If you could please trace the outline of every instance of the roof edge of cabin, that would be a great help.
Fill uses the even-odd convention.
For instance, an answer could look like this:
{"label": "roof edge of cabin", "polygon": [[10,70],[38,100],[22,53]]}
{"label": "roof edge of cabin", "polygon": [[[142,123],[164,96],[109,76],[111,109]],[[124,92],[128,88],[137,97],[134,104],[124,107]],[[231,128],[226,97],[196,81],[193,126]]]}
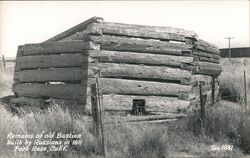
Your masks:
{"label": "roof edge of cabin", "polygon": [[87,28],[87,26],[93,23],[103,23],[104,19],[103,18],[94,16],[94,17],[91,18],[75,26],[74,26],[71,28],[59,34],[58,34],[51,38],[43,42],[44,43],[51,42],[55,42],[63,39],[67,37],[76,33],[76,32],[80,32]]}

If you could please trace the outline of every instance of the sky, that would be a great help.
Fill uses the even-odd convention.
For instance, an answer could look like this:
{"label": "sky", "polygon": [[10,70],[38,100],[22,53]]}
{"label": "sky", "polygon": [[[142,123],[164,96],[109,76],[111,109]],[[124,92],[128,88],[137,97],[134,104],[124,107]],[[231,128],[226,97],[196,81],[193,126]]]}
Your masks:
{"label": "sky", "polygon": [[186,0],[184,1],[0,1],[0,53],[8,57],[15,57],[19,45],[30,43],[40,43],[88,19],[94,16],[103,17],[105,22],[113,22],[159,26],[164,26],[181,28],[194,31],[198,34],[200,38],[216,45],[220,48],[224,48],[228,47],[228,41],[224,37],[235,37],[231,42],[231,47],[250,47],[250,23],[249,19],[250,13],[250,4],[248,0],[233,0],[229,1],[225,0],[215,1],[192,1]]}

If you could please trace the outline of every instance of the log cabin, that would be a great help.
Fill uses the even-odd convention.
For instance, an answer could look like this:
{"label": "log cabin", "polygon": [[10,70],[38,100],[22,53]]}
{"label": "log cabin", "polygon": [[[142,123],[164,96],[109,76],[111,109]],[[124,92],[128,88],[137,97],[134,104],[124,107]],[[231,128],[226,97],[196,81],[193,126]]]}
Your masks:
{"label": "log cabin", "polygon": [[103,18],[93,17],[43,42],[39,43],[27,44],[19,46],[17,52],[14,79],[13,90],[15,97],[11,99],[12,103],[24,106],[29,105],[42,107],[52,101],[56,103],[65,105],[70,109],[87,113],[91,113],[91,95],[93,94],[91,86],[96,83],[96,78],[99,78],[104,110],[111,113],[128,114],[132,115],[137,114],[143,115],[163,113],[176,114],[183,114],[198,109],[200,102],[200,94],[199,85],[202,85],[202,94],[205,98],[206,106],[212,105],[218,98],[219,85],[218,78],[221,72],[220,59],[220,52],[217,46],[200,39],[195,32],[178,28],[105,22]]}

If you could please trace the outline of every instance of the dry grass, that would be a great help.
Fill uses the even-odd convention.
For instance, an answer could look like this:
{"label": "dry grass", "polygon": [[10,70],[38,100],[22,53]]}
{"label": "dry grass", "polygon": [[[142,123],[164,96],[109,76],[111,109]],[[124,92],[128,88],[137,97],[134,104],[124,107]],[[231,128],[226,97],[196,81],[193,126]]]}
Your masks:
{"label": "dry grass", "polygon": [[[222,72],[219,78],[220,82],[220,91],[225,99],[241,103],[243,103],[244,99],[244,79],[243,81],[244,71],[245,71],[247,75],[247,87],[249,90],[250,86],[250,69],[249,65],[250,63],[250,59],[248,58],[234,58],[230,60],[226,58],[222,59],[221,58]],[[250,97],[250,93],[248,93],[248,98]]]}
{"label": "dry grass", "polygon": [[[21,117],[14,116],[10,113],[1,105],[0,108],[0,123],[2,127],[0,131],[0,138],[1,142],[0,147],[1,151],[0,152],[1,157],[12,157],[15,153],[12,147],[6,145],[7,141],[6,135],[10,132],[21,134],[38,134],[43,131],[50,132],[56,132],[68,133],[73,132],[81,134],[83,143],[79,146],[70,146],[67,152],[54,152],[41,154],[33,152],[23,153],[18,151],[18,156],[22,155],[26,156],[37,157],[43,156],[50,157],[72,157],[80,155],[84,157],[95,157],[99,155],[99,151],[97,147],[96,141],[91,131],[91,125],[80,116],[72,118],[69,112],[56,105],[48,109],[44,112],[38,112],[34,113],[32,112]],[[123,123],[118,124],[114,122],[114,124],[105,126],[105,134],[107,149],[107,157],[149,157],[147,158],[156,157],[154,158],[167,156],[168,146],[166,127],[158,127],[155,125],[150,126],[138,124],[130,125]]]}
{"label": "dry grass", "polygon": [[[194,118],[184,119],[176,122],[161,124],[129,124],[122,122],[119,123],[115,121],[110,125],[105,125],[105,136],[107,151],[107,157],[136,158],[149,158],[168,157],[200,156],[233,157],[242,156],[242,153],[235,144],[232,152],[220,151],[216,152],[210,151],[211,145],[218,144],[234,144],[234,138],[229,138],[227,134],[232,131],[235,132],[234,128],[240,126],[236,120],[233,125],[228,125],[235,117],[231,118],[231,120],[227,122],[228,117],[226,117],[217,109],[210,115],[214,116],[212,118],[208,117],[209,121],[213,122],[215,127],[221,131],[218,140],[212,137],[218,133],[209,131],[210,127],[207,127],[208,132],[204,135],[200,135],[194,132],[193,131],[188,123],[196,121],[198,117]],[[97,145],[96,140],[91,131],[91,126],[82,116],[74,117],[67,111],[57,105],[42,112],[32,112],[21,117],[13,116],[10,112],[6,111],[4,107],[0,105],[0,122],[3,128],[0,129],[0,139],[2,143],[0,145],[0,155],[7,158],[12,157],[14,153],[12,148],[6,145],[6,136],[8,132],[21,133],[32,133],[37,134],[44,130],[46,131],[68,133],[73,131],[82,134],[82,140],[83,142],[81,146],[70,146],[68,152],[34,153],[28,152],[24,153],[20,152],[16,153],[18,157],[44,157],[80,157],[101,157]],[[226,108],[227,104],[223,104],[223,113]],[[197,125],[195,129],[201,129]],[[245,138],[247,138],[247,134],[245,132]]]}

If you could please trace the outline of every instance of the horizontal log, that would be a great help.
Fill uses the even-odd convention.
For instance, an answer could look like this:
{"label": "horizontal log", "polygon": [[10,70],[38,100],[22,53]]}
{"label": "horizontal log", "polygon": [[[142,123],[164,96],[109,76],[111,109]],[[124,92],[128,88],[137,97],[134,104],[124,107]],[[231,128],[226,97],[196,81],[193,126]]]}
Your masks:
{"label": "horizontal log", "polygon": [[84,86],[80,84],[39,84],[33,83],[35,84],[14,84],[12,88],[14,93],[17,93],[18,96],[31,97],[47,97],[67,99],[75,99],[84,98],[84,96],[86,92],[86,86]]}
{"label": "horizontal log", "polygon": [[207,67],[200,67],[198,71],[194,72],[196,74],[201,74],[210,75],[219,76],[221,74],[222,70],[221,68],[209,67],[211,68]]}
{"label": "horizontal log", "polygon": [[131,38],[122,37],[105,35],[100,36],[96,36],[90,35],[89,37],[88,35],[88,40],[93,41],[97,43],[102,44],[101,46],[101,48],[105,48],[102,45],[110,44],[123,45],[139,45],[143,48],[146,49],[147,47],[162,48],[162,49],[164,48],[167,50],[173,50],[186,51],[190,51],[189,48],[190,50],[193,46],[189,44],[175,43],[166,42],[162,41],[149,39]]}
{"label": "horizontal log", "polygon": [[195,61],[197,62],[192,63],[197,66],[198,66],[198,70],[197,68],[195,72],[194,70],[194,73],[202,74],[213,75],[217,76],[222,72],[222,68],[220,64],[205,62]]}
{"label": "horizontal log", "polygon": [[45,103],[45,99],[39,98],[23,97],[18,97],[16,98],[11,98],[10,102],[14,104],[24,105],[35,106],[41,107],[45,106],[46,102]]}
{"label": "horizontal log", "polygon": [[135,65],[121,64],[105,63],[101,63],[99,64],[90,64],[90,70],[93,66],[94,69],[99,70],[100,70],[100,76],[103,77],[123,78],[138,79],[148,80],[161,81],[177,81],[182,82],[180,81],[185,81],[187,82],[191,80],[192,75],[190,71],[178,69],[179,68],[173,68],[161,66],[153,66]]}
{"label": "horizontal log", "polygon": [[220,75],[221,71],[222,73],[222,69],[220,65],[220,64],[213,63],[207,62],[195,61],[194,63],[190,64],[183,64],[182,69],[191,71],[195,74],[197,74],[212,75],[216,76]]}
{"label": "horizontal log", "polygon": [[97,45],[92,42],[74,41],[69,41],[65,42],[53,42],[49,43],[31,44],[26,44],[18,47],[17,57],[29,55],[42,55],[46,54],[49,55],[54,54],[71,53],[82,52],[82,50],[97,49],[99,48],[99,45]]}
{"label": "horizontal log", "polygon": [[211,58],[198,56],[199,57],[195,57],[195,61],[197,59],[199,61],[207,62],[219,64],[220,63],[220,59]]}
{"label": "horizontal log", "polygon": [[86,53],[90,55],[89,56],[94,58],[98,58],[100,62],[106,62],[125,63],[137,64],[154,65],[163,65],[176,67],[180,67],[182,64],[183,63],[192,63],[193,61],[193,57],[189,57],[185,56],[186,57],[181,56],[167,55],[156,54],[144,53],[134,52],[136,53],[128,52],[109,51],[101,50],[91,50]]}
{"label": "horizontal log", "polygon": [[192,78],[192,82],[195,83],[200,82],[206,84],[211,84],[212,82],[212,76],[207,75],[195,74],[197,75],[193,75]]}
{"label": "horizontal log", "polygon": [[142,116],[144,115],[140,116],[136,115],[124,116],[108,116],[109,120],[115,120],[111,122],[107,122],[107,123],[118,122],[138,122],[151,121],[160,120],[173,119],[186,117],[188,115],[182,114],[166,113],[163,115],[154,115]]}
{"label": "horizontal log", "polygon": [[[163,40],[167,40],[180,41],[185,42],[185,35],[181,34],[179,34],[176,32],[162,32],[164,31],[159,32],[155,29],[144,28],[132,27],[128,27],[120,25],[108,23],[102,24],[98,24],[94,23],[96,24],[92,24],[88,27],[91,27],[91,31],[88,31],[88,34],[95,34],[93,33],[97,32],[96,30],[102,34],[110,35],[123,36],[136,37],[143,38],[158,39]],[[83,36],[87,34],[86,32],[81,32],[77,35],[72,35],[71,39],[75,39],[80,40],[78,39],[82,39],[85,37]]]}
{"label": "horizontal log", "polygon": [[220,59],[220,55],[218,54],[214,54],[202,51],[193,51],[192,54],[198,56],[210,58],[217,59],[219,60]]}
{"label": "horizontal log", "polygon": [[[168,27],[151,26],[141,25],[129,24],[115,23],[105,22],[102,24],[95,24],[95,27],[103,29],[102,30],[103,34],[120,35],[125,35],[130,36],[132,35],[138,37],[146,37],[157,38],[166,39],[168,38],[176,40],[182,40],[182,38],[181,36],[184,36],[190,38],[198,39],[198,35],[195,32],[178,28]],[[181,35],[179,36],[181,37],[177,36],[174,35]],[[127,30],[129,31],[124,31]]]}
{"label": "horizontal log", "polygon": [[87,78],[87,69],[83,69],[80,67],[76,67],[72,68],[57,68],[41,69],[29,70],[25,70],[17,72],[15,72],[14,76],[14,80],[20,82],[70,82],[76,82],[76,81],[80,82],[81,80],[82,79]]}
{"label": "horizontal log", "polygon": [[58,41],[69,36],[74,34],[75,33],[79,32],[87,28],[88,25],[94,23],[101,23],[103,22],[103,18],[97,17],[93,17],[89,19],[69,29],[49,39],[43,42],[53,42]]}
{"label": "horizontal log", "polygon": [[204,44],[205,40],[204,42],[198,42],[200,41],[196,42],[195,43],[195,48],[199,50],[206,51],[204,52],[209,52],[214,54],[221,55],[219,54],[220,52],[220,51],[218,47],[214,47],[207,45],[209,44]]}
{"label": "horizontal log", "polygon": [[194,72],[198,71],[198,66],[197,65],[193,65],[193,63],[189,64],[183,64],[181,68],[181,69],[190,71]]}
{"label": "horizontal log", "polygon": [[42,55],[30,56],[26,56],[18,57],[16,60],[15,71],[19,71],[25,69],[47,68],[54,67],[60,68],[65,67],[75,67],[83,65],[88,63],[88,57],[85,56],[81,53],[75,53],[77,54],[72,54],[54,55]]}
{"label": "horizontal log", "polygon": [[[159,47],[155,46],[148,46],[137,44],[115,44],[109,43],[107,44],[103,44],[101,45],[101,49],[105,50],[118,51],[123,51],[140,52],[152,53],[161,54],[179,55],[183,55],[183,50],[181,49],[177,49],[167,48],[163,46]],[[187,50],[184,51],[188,52]]]}
{"label": "horizontal log", "polygon": [[163,124],[171,122],[178,121],[179,118],[175,118],[173,119],[165,119],[159,120],[159,119],[147,121],[147,120],[145,121],[141,121],[137,122],[139,121],[135,122],[137,121],[131,122],[125,122],[128,124],[156,124],[165,123]]}
{"label": "horizontal log", "polygon": [[180,92],[188,92],[191,90],[191,86],[177,84],[169,83],[155,82],[145,81],[129,80],[121,79],[101,78],[100,82],[102,87],[101,89],[103,94],[120,94],[139,95],[149,95],[168,96],[178,96]]}
{"label": "horizontal log", "polygon": [[188,109],[189,105],[189,101],[178,100],[176,97],[169,97],[149,96],[140,96],[120,95],[103,95],[103,105],[105,110],[126,110],[131,111],[133,107],[133,99],[144,99],[145,101],[145,110],[148,112],[152,111],[171,112],[176,112],[176,113],[180,110],[184,110]]}

